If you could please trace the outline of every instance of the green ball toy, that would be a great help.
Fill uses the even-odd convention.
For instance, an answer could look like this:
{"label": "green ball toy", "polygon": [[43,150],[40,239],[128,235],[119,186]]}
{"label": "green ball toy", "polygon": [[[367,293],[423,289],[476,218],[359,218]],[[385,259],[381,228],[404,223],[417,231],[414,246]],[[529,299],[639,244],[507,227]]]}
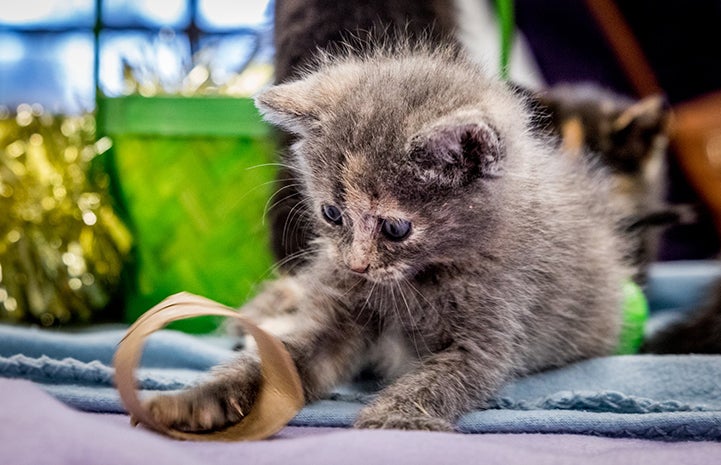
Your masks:
{"label": "green ball toy", "polygon": [[627,355],[637,353],[643,342],[644,338],[645,324],[648,318],[649,312],[648,304],[644,294],[640,287],[632,281],[627,281],[623,287],[624,296],[623,309],[623,324],[620,337],[619,345],[616,352],[617,355]]}

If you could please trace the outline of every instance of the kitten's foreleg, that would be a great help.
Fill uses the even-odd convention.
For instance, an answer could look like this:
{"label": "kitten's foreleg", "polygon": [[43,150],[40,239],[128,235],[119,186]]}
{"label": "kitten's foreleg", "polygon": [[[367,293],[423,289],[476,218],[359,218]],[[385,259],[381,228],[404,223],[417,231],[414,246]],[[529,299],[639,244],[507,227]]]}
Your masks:
{"label": "kitten's foreleg", "polygon": [[[360,327],[343,314],[328,306],[331,300],[316,296],[305,300],[299,308],[291,313],[297,320],[293,331],[280,337],[294,361],[300,375],[306,401],[315,399],[352,375],[359,365],[365,342]],[[146,407],[158,422],[185,431],[201,431],[216,430],[238,422],[249,412],[256,398],[261,380],[259,360],[253,351],[245,350],[234,360],[213,370],[212,377],[205,383],[176,394],[162,395],[153,398],[146,402]]]}
{"label": "kitten's foreleg", "polygon": [[452,431],[454,422],[458,417],[474,408],[481,407],[490,395],[494,393],[507,378],[511,368],[496,354],[482,353],[479,348],[463,344],[454,344],[449,348],[428,358],[415,370],[403,376],[381,392],[376,400],[361,411],[355,423],[357,428]]}
{"label": "kitten's foreleg", "polygon": [[341,319],[337,314],[332,321],[315,322],[311,325],[305,322],[305,329],[284,337],[283,341],[296,364],[303,386],[306,401],[312,401],[319,398],[341,383],[347,381],[360,370],[368,344],[361,327],[353,321]]}
{"label": "kitten's foreleg", "polygon": [[[285,321],[290,319],[297,310],[300,302],[303,298],[304,293],[298,281],[292,277],[283,277],[278,279],[264,283],[260,292],[240,308],[239,312],[272,334],[279,335],[273,328],[273,320]],[[225,325],[226,332],[239,337],[245,336],[245,330],[233,319],[229,319]]]}

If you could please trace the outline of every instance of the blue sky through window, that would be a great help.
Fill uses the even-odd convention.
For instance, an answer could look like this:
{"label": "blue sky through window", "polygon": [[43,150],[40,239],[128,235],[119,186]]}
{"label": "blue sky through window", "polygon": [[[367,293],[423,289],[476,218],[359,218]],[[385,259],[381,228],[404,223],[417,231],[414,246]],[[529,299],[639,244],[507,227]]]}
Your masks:
{"label": "blue sky through window", "polygon": [[[256,31],[267,31],[273,0],[173,0],[155,1],[133,0],[102,0],[102,31],[99,38],[100,50],[100,88],[109,95],[123,94],[123,60],[134,65],[152,59],[159,60],[158,78],[170,82],[183,70],[187,71],[191,61],[191,38],[185,35],[194,13],[199,32],[197,47],[212,46],[215,54],[211,64],[221,78],[235,72],[245,63],[257,44]],[[95,98],[93,71],[95,52],[93,30],[96,13],[96,0],[24,0],[9,3],[0,8],[0,106],[13,108],[22,103],[39,103],[52,112],[77,113],[93,109]],[[197,11],[191,11],[195,4]]]}
{"label": "blue sky through window", "polygon": [[35,28],[54,29],[61,29],[77,27],[93,28],[95,12],[95,0],[20,0],[6,2],[0,9],[0,28],[11,27],[21,29]]}

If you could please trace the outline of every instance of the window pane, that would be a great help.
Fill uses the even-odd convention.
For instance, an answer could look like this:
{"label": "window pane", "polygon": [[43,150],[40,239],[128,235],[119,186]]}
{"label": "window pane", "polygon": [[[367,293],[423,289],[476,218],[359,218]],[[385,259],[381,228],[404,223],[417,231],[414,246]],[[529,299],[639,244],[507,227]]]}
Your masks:
{"label": "window pane", "polygon": [[230,36],[207,36],[202,38],[200,42],[200,51],[197,61],[209,67],[212,81],[217,85],[225,84],[230,78],[243,70],[256,53],[259,47],[259,37],[255,34],[243,34]]}
{"label": "window pane", "polygon": [[126,32],[103,32],[100,38],[100,84],[102,92],[110,97],[137,92],[146,95],[152,95],[160,93],[177,93],[181,89],[183,79],[191,69],[190,50],[188,39],[185,35],[164,31],[158,34],[135,31]]}
{"label": "window pane", "polygon": [[94,25],[95,4],[94,0],[20,0],[16,1],[8,1],[4,6],[0,7],[0,27],[23,28],[34,28],[53,29],[69,27],[86,27],[90,28]]}
{"label": "window pane", "polygon": [[149,27],[158,28],[162,27],[181,28],[186,26],[189,22],[189,14],[188,3],[184,0],[166,0],[162,1],[154,0],[150,1],[140,0],[105,0],[103,4],[102,19],[104,24],[115,27]]}
{"label": "window pane", "polygon": [[269,0],[198,0],[198,23],[201,28],[210,31],[216,31],[249,27],[255,27],[270,23],[271,14]]}
{"label": "window pane", "polygon": [[91,33],[39,34],[0,32],[0,104],[13,108],[21,103],[39,103],[52,112],[77,114],[94,108],[93,59],[93,38]]}

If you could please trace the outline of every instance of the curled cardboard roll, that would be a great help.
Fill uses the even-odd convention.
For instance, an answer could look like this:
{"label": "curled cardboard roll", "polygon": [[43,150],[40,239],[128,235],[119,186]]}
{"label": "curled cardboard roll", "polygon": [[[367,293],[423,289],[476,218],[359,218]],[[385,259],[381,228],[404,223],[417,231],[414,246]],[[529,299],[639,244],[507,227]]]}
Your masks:
{"label": "curled cardboard roll", "polygon": [[[232,441],[264,439],[278,432],[294,417],[304,404],[303,392],[299,376],[293,360],[281,342],[235,311],[211,300],[188,293],[180,293],[169,297],[142,315],[129,329],[119,344],[114,357],[115,381],[122,402],[134,421],[163,434],[178,439],[212,441]],[[143,407],[137,393],[137,383],[134,372],[140,360],[145,339],[154,332],[177,320],[206,315],[227,317],[237,319],[246,332],[255,339],[261,363],[261,383],[257,399],[250,412],[238,423],[223,430],[205,433],[193,433],[177,430],[158,423],[153,418]]]}

